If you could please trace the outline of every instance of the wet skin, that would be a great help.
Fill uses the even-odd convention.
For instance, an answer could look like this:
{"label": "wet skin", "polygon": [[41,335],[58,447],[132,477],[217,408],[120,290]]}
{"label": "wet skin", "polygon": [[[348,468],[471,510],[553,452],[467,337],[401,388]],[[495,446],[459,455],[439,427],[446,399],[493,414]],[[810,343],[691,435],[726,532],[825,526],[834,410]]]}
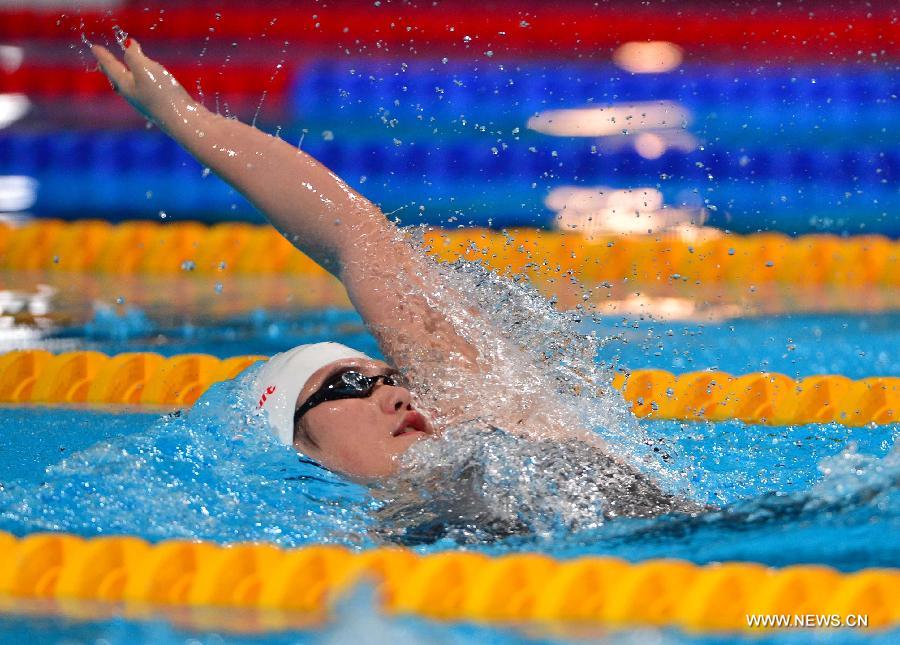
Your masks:
{"label": "wet skin", "polygon": [[[383,478],[395,473],[399,466],[398,457],[417,441],[435,434],[435,430],[427,414],[415,407],[411,390],[399,385],[394,386],[379,382],[368,397],[323,402],[306,412],[295,429],[294,442],[295,449],[334,471],[344,474],[355,480],[364,482]],[[298,397],[296,407],[300,406],[334,374],[352,369],[368,376],[397,372],[384,362],[352,358],[335,361],[319,369],[311,376]]]}

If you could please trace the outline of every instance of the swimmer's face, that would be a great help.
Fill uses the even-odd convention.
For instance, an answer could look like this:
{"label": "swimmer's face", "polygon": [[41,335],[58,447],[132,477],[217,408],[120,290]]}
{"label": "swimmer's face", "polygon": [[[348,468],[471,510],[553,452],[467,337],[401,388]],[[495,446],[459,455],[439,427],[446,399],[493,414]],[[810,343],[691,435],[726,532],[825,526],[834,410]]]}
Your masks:
{"label": "swimmer's face", "polygon": [[[435,433],[429,418],[414,407],[411,393],[406,387],[389,385],[379,381],[369,397],[326,401],[308,410],[299,421],[294,432],[294,448],[330,469],[362,481],[382,478],[393,474],[399,466],[398,457],[414,443]],[[310,378],[299,395],[296,404],[297,408],[334,375],[351,370],[370,376],[397,373],[382,361],[351,358],[333,362],[316,371]]]}

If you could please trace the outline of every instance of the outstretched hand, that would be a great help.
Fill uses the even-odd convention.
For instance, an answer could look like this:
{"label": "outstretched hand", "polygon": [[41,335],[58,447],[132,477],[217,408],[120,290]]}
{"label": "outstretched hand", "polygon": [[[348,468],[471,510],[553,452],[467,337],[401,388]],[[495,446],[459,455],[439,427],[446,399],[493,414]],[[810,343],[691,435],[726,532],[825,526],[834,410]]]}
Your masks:
{"label": "outstretched hand", "polygon": [[106,48],[100,45],[91,45],[91,51],[111,83],[114,90],[121,95],[139,112],[162,127],[167,127],[175,117],[184,120],[187,111],[196,111],[196,103],[173,76],[162,65],[146,56],[135,39],[130,38],[125,41],[124,56],[124,64]]}

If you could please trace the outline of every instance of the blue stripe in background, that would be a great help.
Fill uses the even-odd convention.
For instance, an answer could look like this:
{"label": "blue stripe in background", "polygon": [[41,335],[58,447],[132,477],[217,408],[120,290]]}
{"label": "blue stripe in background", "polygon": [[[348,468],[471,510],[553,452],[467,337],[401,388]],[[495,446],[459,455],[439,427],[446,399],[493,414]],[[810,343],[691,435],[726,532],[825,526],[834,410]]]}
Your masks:
{"label": "blue stripe in background", "polygon": [[[796,233],[816,231],[880,233],[899,237],[900,113],[896,108],[900,74],[867,68],[737,69],[720,65],[678,70],[669,74],[633,75],[611,66],[512,64],[493,63],[480,68],[417,62],[319,61],[298,74],[280,136],[297,143],[304,127],[303,147],[387,211],[395,211],[403,223],[552,226],[552,213],[542,204],[549,189],[564,185],[622,188],[656,187],[670,206],[711,207],[708,223],[740,232],[768,229]],[[158,217],[160,210],[174,217],[209,220],[261,220],[245,200],[215,177],[202,177],[202,169],[175,144],[156,131],[26,133],[12,129],[0,137],[0,174],[30,175],[40,181],[36,214],[69,218],[89,215],[108,218]],[[542,110],[639,101],[672,100],[687,106],[693,118],[683,127],[701,146],[687,153],[671,148],[658,159],[643,159],[629,146],[613,152],[596,138],[561,138],[528,131],[527,118]]]}

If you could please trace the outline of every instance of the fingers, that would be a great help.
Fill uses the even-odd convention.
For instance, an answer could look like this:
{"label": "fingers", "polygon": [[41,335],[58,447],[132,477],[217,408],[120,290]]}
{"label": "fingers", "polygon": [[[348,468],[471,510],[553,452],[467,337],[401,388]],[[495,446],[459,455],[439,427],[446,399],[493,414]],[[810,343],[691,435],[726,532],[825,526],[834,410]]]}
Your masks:
{"label": "fingers", "polygon": [[123,63],[118,60],[108,49],[100,45],[92,44],[90,50],[98,61],[105,74],[111,77],[120,77],[129,72]]}
{"label": "fingers", "polygon": [[132,69],[144,66],[146,58],[139,43],[133,38],[128,38],[125,43],[124,54],[125,63]]}
{"label": "fingers", "polygon": [[170,76],[163,66],[159,63],[145,55],[139,43],[133,38],[129,38],[125,41],[124,56],[125,63],[131,71],[133,81],[136,85],[140,85],[142,78],[149,78],[156,85],[160,84],[163,76]]}
{"label": "fingers", "polygon": [[91,51],[97,60],[102,70],[113,84],[113,88],[117,91],[121,91],[132,88],[133,83],[133,77],[129,69],[104,47],[100,45],[91,45]]}

